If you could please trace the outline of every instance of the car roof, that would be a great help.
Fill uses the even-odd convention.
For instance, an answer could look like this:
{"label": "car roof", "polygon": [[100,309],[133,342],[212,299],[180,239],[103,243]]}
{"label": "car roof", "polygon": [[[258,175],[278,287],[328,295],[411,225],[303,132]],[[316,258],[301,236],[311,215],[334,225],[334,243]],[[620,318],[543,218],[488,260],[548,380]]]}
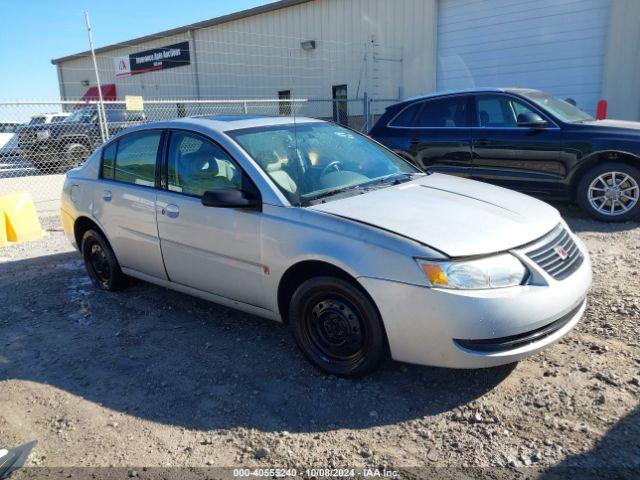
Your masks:
{"label": "car roof", "polygon": [[398,103],[408,103],[416,101],[452,95],[467,94],[490,93],[507,93],[522,94],[536,92],[540,92],[539,90],[526,88],[512,87],[491,87],[487,88],[479,88],[467,89],[451,90],[439,91],[416,96],[406,99]]}
{"label": "car roof", "polygon": [[312,123],[328,123],[322,120],[306,117],[298,117],[288,116],[278,117],[255,115],[222,115],[220,116],[204,116],[186,117],[168,121],[153,122],[144,124],[143,127],[148,128],[188,128],[192,126],[204,127],[208,129],[220,132],[256,127],[280,125]]}

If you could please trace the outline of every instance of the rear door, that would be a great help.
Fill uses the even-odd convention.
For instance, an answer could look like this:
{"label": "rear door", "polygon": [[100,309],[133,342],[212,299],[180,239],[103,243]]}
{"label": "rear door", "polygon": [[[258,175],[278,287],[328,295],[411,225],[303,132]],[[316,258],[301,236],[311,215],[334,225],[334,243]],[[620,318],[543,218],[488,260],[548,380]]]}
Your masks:
{"label": "rear door", "polygon": [[472,168],[470,115],[471,97],[466,95],[454,95],[422,101],[407,107],[396,116],[389,124],[389,130],[395,132],[394,136],[398,137],[397,143],[401,145],[415,164],[424,169],[468,177],[471,173]]}
{"label": "rear door", "polygon": [[[483,94],[475,96],[475,122],[472,130],[474,163],[473,178],[532,193],[559,190],[563,188],[561,182],[566,175],[566,169],[563,160],[561,131],[555,123],[540,110],[511,95],[505,94]],[[517,127],[517,116],[526,112],[536,113],[548,121],[544,128]]]}
{"label": "rear door", "polygon": [[105,232],[121,266],[161,279],[166,279],[156,221],[156,202],[157,198],[156,181],[156,174],[163,130],[147,130],[129,134],[108,145],[103,151],[101,178],[95,190],[93,214]]}
{"label": "rear door", "polygon": [[173,282],[259,307],[266,307],[263,287],[264,269],[261,256],[260,234],[262,218],[261,211],[226,208],[206,207],[202,205],[201,198],[204,192],[222,188],[241,188],[250,181],[244,172],[222,148],[210,139],[189,131],[173,130],[170,135],[167,153],[166,189],[159,194],[157,206],[158,226],[163,255],[169,279]]}

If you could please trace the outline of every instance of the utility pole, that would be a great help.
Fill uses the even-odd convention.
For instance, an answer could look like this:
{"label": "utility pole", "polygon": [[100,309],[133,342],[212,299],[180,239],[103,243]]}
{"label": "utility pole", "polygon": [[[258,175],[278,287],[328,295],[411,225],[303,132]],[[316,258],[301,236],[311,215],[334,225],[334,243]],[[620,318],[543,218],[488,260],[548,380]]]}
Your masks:
{"label": "utility pole", "polygon": [[98,91],[99,98],[98,111],[98,115],[101,137],[102,141],[105,142],[109,137],[103,98],[98,68],[94,48],[90,23],[88,12],[85,11],[85,19],[88,36],[89,44],[92,56]]}

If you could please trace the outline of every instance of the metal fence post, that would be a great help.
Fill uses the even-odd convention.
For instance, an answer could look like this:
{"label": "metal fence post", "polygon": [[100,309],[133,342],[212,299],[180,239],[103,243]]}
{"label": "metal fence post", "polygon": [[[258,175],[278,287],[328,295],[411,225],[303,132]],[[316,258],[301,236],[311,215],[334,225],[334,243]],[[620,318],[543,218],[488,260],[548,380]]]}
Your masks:
{"label": "metal fence post", "polygon": [[98,118],[102,142],[105,142],[109,137],[103,98],[98,68],[94,48],[88,12],[85,12],[85,18],[88,37],[93,63],[95,73],[99,99],[98,109]]}

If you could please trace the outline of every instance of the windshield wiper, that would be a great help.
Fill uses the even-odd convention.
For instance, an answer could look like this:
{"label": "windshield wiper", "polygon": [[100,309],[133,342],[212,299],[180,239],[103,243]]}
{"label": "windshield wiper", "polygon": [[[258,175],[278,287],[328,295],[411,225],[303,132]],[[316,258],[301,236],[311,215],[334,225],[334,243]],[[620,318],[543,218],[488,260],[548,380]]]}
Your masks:
{"label": "windshield wiper", "polygon": [[350,185],[352,186],[347,186],[331,190],[321,193],[309,198],[304,200],[304,203],[308,204],[309,203],[326,197],[330,197],[342,193],[355,190],[366,190],[362,185]]}

